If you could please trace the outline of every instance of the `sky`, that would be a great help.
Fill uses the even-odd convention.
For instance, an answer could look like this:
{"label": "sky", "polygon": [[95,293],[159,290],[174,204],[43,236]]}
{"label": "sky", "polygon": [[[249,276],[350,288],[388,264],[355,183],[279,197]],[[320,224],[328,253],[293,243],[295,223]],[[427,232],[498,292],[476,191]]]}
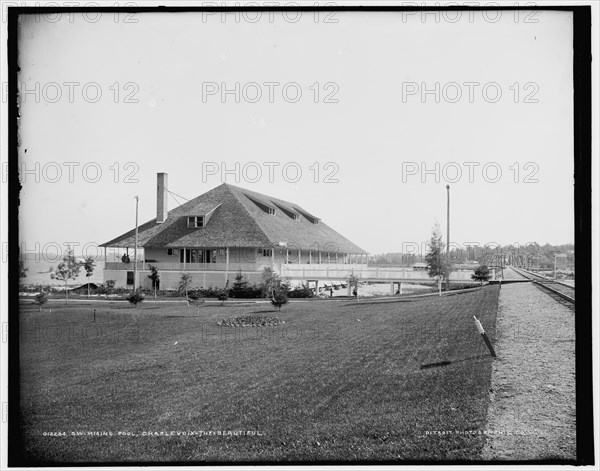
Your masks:
{"label": "sky", "polygon": [[446,185],[450,184],[451,240],[454,244],[573,243],[573,131],[572,16],[567,12],[488,12],[456,17],[385,12],[287,13],[233,15],[186,13],[84,16],[79,13],[59,17],[23,16],[19,34],[21,109],[19,154],[21,169],[20,235],[22,251],[45,250],[71,242],[76,248],[103,243],[135,227],[135,195],[139,196],[140,224],[156,216],[156,173],[168,172],[171,208],[226,182],[297,203],[370,253],[406,251],[406,246],[427,242],[436,221],[446,233]]}

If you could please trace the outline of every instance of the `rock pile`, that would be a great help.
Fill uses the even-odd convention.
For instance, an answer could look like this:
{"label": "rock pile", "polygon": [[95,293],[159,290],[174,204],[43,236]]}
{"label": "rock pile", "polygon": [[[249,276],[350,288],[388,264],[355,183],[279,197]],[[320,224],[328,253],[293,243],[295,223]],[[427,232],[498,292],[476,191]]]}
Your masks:
{"label": "rock pile", "polygon": [[286,322],[281,320],[277,317],[270,317],[255,315],[246,315],[222,320],[216,323],[221,326],[236,327],[252,327],[271,326],[275,326]]}

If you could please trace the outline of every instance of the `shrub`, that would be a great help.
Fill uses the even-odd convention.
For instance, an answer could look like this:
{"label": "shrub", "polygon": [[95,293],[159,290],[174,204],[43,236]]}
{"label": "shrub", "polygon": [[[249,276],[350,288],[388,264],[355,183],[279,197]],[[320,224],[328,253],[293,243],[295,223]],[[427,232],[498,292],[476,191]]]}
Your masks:
{"label": "shrub", "polygon": [[489,268],[485,265],[481,265],[475,270],[473,275],[471,275],[471,278],[475,281],[480,281],[481,286],[483,286],[483,281],[488,281],[491,276],[490,273]]}
{"label": "shrub", "polygon": [[205,300],[203,295],[202,294],[199,289],[197,289],[189,292],[188,297],[188,304],[196,306],[198,317],[200,314],[200,307],[204,304]]}
{"label": "shrub", "polygon": [[228,298],[228,290],[226,289],[221,289],[223,290],[219,290],[218,297],[218,301],[219,299],[222,303],[223,306],[224,304],[224,303]]}
{"label": "shrub", "polygon": [[126,298],[130,303],[134,305],[134,307],[137,307],[137,304],[142,302],[145,298],[144,294],[139,290],[138,290],[129,294]]}
{"label": "shrub", "polygon": [[104,294],[106,295],[113,294],[115,289],[115,280],[108,280],[102,284],[98,286],[94,292],[96,294]]}
{"label": "shrub", "polygon": [[252,286],[247,286],[242,289],[235,290],[233,287],[229,292],[229,296],[233,298],[243,298],[248,299],[263,298],[263,289],[255,285],[250,285]]}
{"label": "shrub", "polygon": [[273,289],[271,300],[272,305],[280,311],[282,306],[288,303],[287,290],[280,286]]}
{"label": "shrub", "polygon": [[243,275],[239,272],[235,275],[235,280],[232,287],[229,291],[229,296],[233,298],[259,298],[263,297],[263,288],[255,285],[250,285],[248,281],[244,279]]}
{"label": "shrub", "polygon": [[34,303],[39,306],[39,310],[41,311],[43,304],[44,304],[48,302],[48,295],[43,291],[39,292],[34,298]]}
{"label": "shrub", "polygon": [[191,284],[191,275],[187,273],[185,273],[181,275],[181,276],[178,287],[178,292],[181,293],[185,293],[186,298],[187,298],[189,289]]}
{"label": "shrub", "polygon": [[313,290],[306,285],[302,284],[304,285],[294,287],[294,288],[288,291],[287,296],[290,298],[310,298],[314,297],[314,293]]}

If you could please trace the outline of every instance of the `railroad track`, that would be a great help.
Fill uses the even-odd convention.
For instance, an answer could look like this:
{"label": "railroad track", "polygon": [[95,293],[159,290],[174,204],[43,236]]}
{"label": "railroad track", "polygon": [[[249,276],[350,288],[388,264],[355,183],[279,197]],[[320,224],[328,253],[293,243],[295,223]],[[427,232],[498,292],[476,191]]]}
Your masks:
{"label": "railroad track", "polygon": [[559,300],[566,301],[571,305],[575,305],[575,287],[559,281],[550,279],[541,275],[527,271],[527,270],[510,267],[517,273],[526,278],[531,280],[534,284],[547,292],[557,299]]}

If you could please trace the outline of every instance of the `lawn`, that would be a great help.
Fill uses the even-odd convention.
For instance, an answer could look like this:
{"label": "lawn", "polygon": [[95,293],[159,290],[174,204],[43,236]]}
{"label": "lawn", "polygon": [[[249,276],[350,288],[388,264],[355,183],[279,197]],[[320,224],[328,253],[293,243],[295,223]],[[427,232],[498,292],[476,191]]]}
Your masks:
{"label": "lawn", "polygon": [[[471,318],[477,314],[492,339],[495,333],[498,286],[488,286],[480,290],[448,296],[398,300],[394,302],[317,300],[290,303],[277,313],[268,304],[208,305],[199,310],[180,304],[143,303],[135,309],[123,302],[89,303],[71,300],[68,306],[56,301],[46,305],[40,314],[28,299],[22,301],[20,316],[21,410],[25,460],[46,462],[121,461],[177,462],[474,460],[478,458],[484,442],[483,434],[439,434],[444,430],[477,431],[485,428],[492,360]],[[261,312],[285,320],[285,324],[260,329],[221,327],[216,322],[224,318]],[[452,360],[448,366],[420,369],[422,364]]]}

